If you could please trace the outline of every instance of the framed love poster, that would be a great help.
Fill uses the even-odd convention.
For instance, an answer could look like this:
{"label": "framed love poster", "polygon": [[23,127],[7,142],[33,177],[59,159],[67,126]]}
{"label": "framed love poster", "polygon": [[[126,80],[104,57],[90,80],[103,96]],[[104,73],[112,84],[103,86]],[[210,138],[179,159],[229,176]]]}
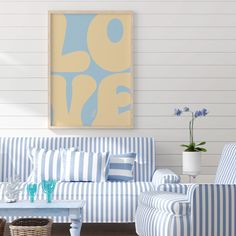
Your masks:
{"label": "framed love poster", "polygon": [[133,17],[131,12],[79,12],[57,11],[49,13],[49,110],[50,116],[49,123],[49,127],[54,128],[125,128],[133,128],[133,84],[132,61],[132,19]]}

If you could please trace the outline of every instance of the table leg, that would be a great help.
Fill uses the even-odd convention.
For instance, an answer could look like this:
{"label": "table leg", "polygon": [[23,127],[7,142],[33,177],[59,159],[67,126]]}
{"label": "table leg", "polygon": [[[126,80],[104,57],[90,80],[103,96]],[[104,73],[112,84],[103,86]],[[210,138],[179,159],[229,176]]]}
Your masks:
{"label": "table leg", "polygon": [[79,218],[75,219],[71,219],[71,223],[72,222],[70,226],[71,227],[70,230],[70,235],[73,236],[80,236],[80,234],[82,223],[81,219],[77,219]]}

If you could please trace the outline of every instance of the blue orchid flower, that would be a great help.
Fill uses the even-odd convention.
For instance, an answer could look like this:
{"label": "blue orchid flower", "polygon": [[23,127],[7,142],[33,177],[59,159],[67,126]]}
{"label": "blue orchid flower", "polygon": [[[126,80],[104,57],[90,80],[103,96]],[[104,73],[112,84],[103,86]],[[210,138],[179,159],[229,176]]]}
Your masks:
{"label": "blue orchid flower", "polygon": [[202,111],[198,110],[196,112],[195,110],[195,115],[196,119],[198,117],[204,116],[203,115]]}
{"label": "blue orchid flower", "polygon": [[201,146],[206,144],[206,142],[204,141],[197,144],[194,140],[194,126],[195,120],[199,117],[205,117],[209,113],[207,109],[205,108],[203,108],[200,110],[193,111],[188,108],[190,107],[185,107],[182,109],[176,108],[174,112],[176,116],[182,116],[180,115],[184,112],[192,114],[191,115],[191,116],[188,127],[189,131],[189,144],[184,144],[180,146],[185,147],[185,151],[194,152],[206,152],[207,150]]}
{"label": "blue orchid flower", "polygon": [[205,116],[208,114],[208,110],[205,108],[203,108],[202,111],[202,115]]}
{"label": "blue orchid flower", "polygon": [[177,116],[181,116],[182,112],[183,111],[179,109],[175,109],[174,115],[175,114]]}
{"label": "blue orchid flower", "polygon": [[191,110],[187,107],[184,107],[183,110],[185,112],[187,112]]}

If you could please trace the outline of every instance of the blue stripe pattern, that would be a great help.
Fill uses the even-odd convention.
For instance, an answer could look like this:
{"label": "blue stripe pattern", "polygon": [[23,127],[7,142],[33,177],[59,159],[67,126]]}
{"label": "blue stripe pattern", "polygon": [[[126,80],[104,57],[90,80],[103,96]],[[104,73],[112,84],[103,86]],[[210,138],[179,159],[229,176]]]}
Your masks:
{"label": "blue stripe pattern", "polygon": [[193,236],[236,236],[236,220],[235,216],[236,202],[236,185],[232,185],[204,184],[194,186],[196,187],[190,199],[192,210],[192,214],[194,217],[192,228],[193,226]]}
{"label": "blue stripe pattern", "polygon": [[68,136],[56,136],[52,137],[0,137],[0,166],[2,171],[0,174],[0,181],[6,181],[16,174],[20,176],[22,181],[26,181],[26,180],[31,172],[32,168],[31,162],[27,156],[28,149],[33,147],[38,148],[50,149],[53,150],[63,148],[79,147],[79,151],[92,152],[109,152],[112,154],[119,154],[132,152],[137,153],[137,161],[134,166],[134,181],[151,181],[151,179],[155,169],[155,142],[153,138],[147,137],[86,137],[78,136],[74,137]]}
{"label": "blue stripe pattern", "polygon": [[[97,183],[91,182],[58,182],[53,193],[53,200],[76,200],[80,199],[86,202],[85,206],[83,210],[83,223],[123,223],[134,222],[136,209],[138,204],[138,198],[141,193],[147,191],[153,191],[155,186],[150,182],[101,182]],[[25,190],[20,194],[20,200],[28,200],[27,192],[26,187],[26,183],[22,183],[21,187]],[[36,196],[36,200],[46,200],[45,195],[42,191],[41,186],[38,191]],[[54,217],[53,220],[55,222],[70,222],[69,218],[61,217]],[[3,200],[4,187],[5,185],[4,183],[0,183],[0,200]],[[16,218],[14,217],[5,217],[10,221]]]}
{"label": "blue stripe pattern", "polygon": [[109,153],[107,152],[103,153],[85,152],[81,152],[73,150],[68,149],[68,150],[63,151],[63,167],[64,172],[61,179],[63,181],[73,181],[96,182],[103,182],[107,180],[109,164]]}
{"label": "blue stripe pattern", "polygon": [[[235,184],[236,182],[236,144],[234,143],[230,143],[232,144],[226,144],[224,147],[219,164],[217,169],[215,183],[220,184]],[[226,173],[227,170],[227,175]]]}
{"label": "blue stripe pattern", "polygon": [[163,191],[148,192],[142,193],[140,199],[136,215],[136,230],[139,236],[226,236],[236,236],[236,149],[236,144],[228,144],[224,147],[217,171],[215,184],[167,184],[159,185],[158,189]]}
{"label": "blue stripe pattern", "polygon": [[190,205],[188,201],[187,195],[183,194],[170,193],[166,192],[158,191],[151,191],[141,195],[139,199],[140,203],[149,207],[155,208],[155,209],[159,211],[163,211],[174,214],[181,215],[187,215],[189,211],[190,207]]}
{"label": "blue stripe pattern", "polygon": [[[141,193],[148,191],[153,191],[158,188],[157,183],[163,183],[162,175],[155,175],[153,182],[151,181],[155,168],[155,142],[153,138],[139,137],[62,137],[58,136],[56,137],[5,137],[0,138],[0,170],[1,168],[0,177],[1,182],[6,181],[16,174],[20,176],[24,190],[20,196],[20,200],[27,200],[26,180],[32,170],[32,166],[28,154],[29,148],[33,148],[49,150],[77,148],[82,152],[109,152],[113,155],[117,155],[125,153],[137,153],[133,171],[134,175],[134,182],[117,181],[109,182],[58,182],[54,192],[53,199],[58,200],[76,200],[80,199],[86,201],[86,205],[83,213],[83,222],[88,223],[121,223],[134,222],[136,209],[138,204],[138,198]],[[3,200],[4,188],[5,184],[0,182],[0,200]],[[46,198],[40,187],[37,196],[38,201]],[[56,222],[68,222],[68,218],[56,217],[52,219]],[[83,177],[82,170],[79,175],[79,179]],[[167,224],[166,218],[162,218],[164,224]],[[91,171],[88,178],[92,178]],[[13,216],[7,220],[14,220]],[[83,162],[81,159],[81,165],[83,167]],[[167,218],[171,216],[167,213]]]}
{"label": "blue stripe pattern", "polygon": [[136,156],[136,153],[125,153],[127,154],[111,155],[110,158],[110,166],[109,170],[108,179],[110,181],[132,181],[134,178],[133,174],[134,164]]}
{"label": "blue stripe pattern", "polygon": [[182,194],[170,193],[166,193],[160,192],[154,191],[156,192],[150,192],[142,193],[140,197],[136,215],[135,225],[137,234],[141,236],[190,236],[190,223],[189,219],[190,205],[186,195]]}
{"label": "blue stripe pattern", "polygon": [[60,150],[49,150],[33,148],[28,149],[29,157],[33,165],[33,169],[31,173],[31,174],[27,180],[27,182],[40,182],[43,180],[53,179],[58,181],[62,179],[63,173],[63,168],[61,168],[62,159]]}
{"label": "blue stripe pattern", "polygon": [[160,191],[171,192],[176,193],[187,194],[189,190],[190,186],[190,184],[185,184],[177,183],[179,184],[174,183],[172,184],[162,184],[158,186],[158,190]]}
{"label": "blue stripe pattern", "polygon": [[136,230],[139,236],[174,236],[178,235],[185,236],[236,236],[236,215],[235,211],[236,207],[236,185],[201,184],[195,184],[187,187],[189,193],[183,194],[163,192],[147,192],[141,194],[136,215]]}
{"label": "blue stripe pattern", "polygon": [[157,187],[158,186],[162,184],[175,183],[179,183],[180,181],[180,177],[172,171],[168,169],[157,169],[154,173],[152,179],[153,185],[154,183]]}

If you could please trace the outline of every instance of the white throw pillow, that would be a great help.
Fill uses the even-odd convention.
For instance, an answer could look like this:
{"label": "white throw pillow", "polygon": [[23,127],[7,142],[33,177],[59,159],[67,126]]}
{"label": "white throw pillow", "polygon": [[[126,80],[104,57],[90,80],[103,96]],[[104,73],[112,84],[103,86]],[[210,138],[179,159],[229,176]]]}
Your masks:
{"label": "white throw pillow", "polygon": [[63,151],[63,166],[64,172],[63,176],[62,181],[70,181],[93,182],[103,182],[107,180],[109,164],[109,153],[107,152],[97,152],[99,153],[91,152],[76,151],[70,150],[67,150]]}
{"label": "white throw pillow", "polygon": [[52,179],[58,181],[63,177],[61,177],[64,173],[62,166],[62,161],[61,150],[57,149],[58,150],[50,150],[34,148],[29,148],[28,153],[30,159],[33,165],[33,169],[30,175],[27,180],[29,182],[40,182],[44,180]]}

